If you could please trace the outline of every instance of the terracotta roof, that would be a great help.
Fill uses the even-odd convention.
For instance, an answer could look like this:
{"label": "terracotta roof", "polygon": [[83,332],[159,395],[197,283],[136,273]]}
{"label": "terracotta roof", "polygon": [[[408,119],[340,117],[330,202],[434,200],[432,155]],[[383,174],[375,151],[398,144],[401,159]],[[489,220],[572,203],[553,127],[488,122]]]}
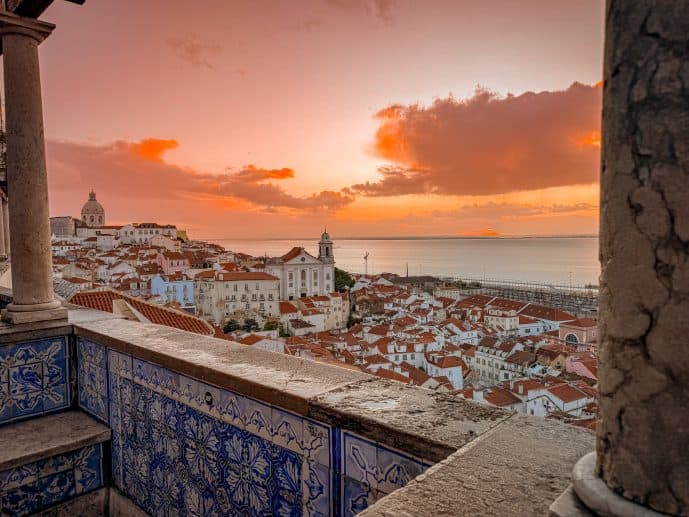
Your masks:
{"label": "terracotta roof", "polygon": [[562,384],[548,388],[548,391],[561,400],[566,403],[586,398],[586,394],[579,390],[567,384]]}
{"label": "terracotta roof", "polygon": [[253,334],[249,334],[251,335],[246,336],[240,340],[238,342],[245,345],[253,345],[268,338],[264,336]]}
{"label": "terracotta roof", "polygon": [[305,248],[299,247],[293,247],[290,251],[281,257],[283,261],[288,261],[293,259],[300,255],[304,249]]}
{"label": "terracotta roof", "polygon": [[565,323],[562,326],[572,327],[585,328],[597,327],[597,321],[592,318],[580,318],[573,321]]}
{"label": "terracotta roof", "polygon": [[401,374],[391,370],[384,368],[379,368],[375,373],[377,376],[388,379],[393,380],[407,384],[411,383],[411,379]]}
{"label": "terracotta roof", "polygon": [[520,403],[522,401],[508,390],[503,388],[496,387],[492,387],[484,393],[484,399],[490,404],[498,407],[502,407]]}
{"label": "terracotta roof", "polygon": [[422,370],[407,362],[403,362],[398,366],[407,373],[414,384],[420,386],[427,382],[431,377],[424,372]]}
{"label": "terracotta roof", "polygon": [[201,319],[183,312],[158,306],[133,297],[110,290],[102,291],[84,291],[76,293],[69,299],[70,303],[106,312],[113,312],[113,301],[119,299],[125,300],[136,310],[153,323],[203,335],[214,335],[214,329],[209,323]]}
{"label": "terracotta roof", "polygon": [[576,319],[574,316],[564,311],[554,308],[538,305],[529,305],[519,312],[520,314],[539,319],[551,321],[557,321],[561,322],[572,321]]}
{"label": "terracotta roof", "polygon": [[279,309],[281,314],[287,314],[298,313],[298,309],[291,303],[287,301],[280,301],[279,304]]}

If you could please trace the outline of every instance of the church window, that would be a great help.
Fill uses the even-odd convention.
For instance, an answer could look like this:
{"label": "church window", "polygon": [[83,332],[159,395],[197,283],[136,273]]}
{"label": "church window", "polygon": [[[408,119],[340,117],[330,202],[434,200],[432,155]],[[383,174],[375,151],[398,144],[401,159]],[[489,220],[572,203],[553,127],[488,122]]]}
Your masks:
{"label": "church window", "polygon": [[327,247],[325,249],[326,253],[325,254],[326,257],[330,257],[330,249],[331,248]]}

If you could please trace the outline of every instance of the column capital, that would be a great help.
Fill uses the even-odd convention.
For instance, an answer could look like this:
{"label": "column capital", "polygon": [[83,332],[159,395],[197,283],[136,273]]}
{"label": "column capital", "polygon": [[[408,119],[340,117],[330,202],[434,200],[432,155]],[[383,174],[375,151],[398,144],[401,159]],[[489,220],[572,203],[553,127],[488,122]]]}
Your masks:
{"label": "column capital", "polygon": [[0,11],[0,37],[9,34],[18,34],[27,36],[33,38],[39,43],[48,37],[54,29],[56,25],[46,22],[40,21],[35,19],[23,17],[4,11]]}

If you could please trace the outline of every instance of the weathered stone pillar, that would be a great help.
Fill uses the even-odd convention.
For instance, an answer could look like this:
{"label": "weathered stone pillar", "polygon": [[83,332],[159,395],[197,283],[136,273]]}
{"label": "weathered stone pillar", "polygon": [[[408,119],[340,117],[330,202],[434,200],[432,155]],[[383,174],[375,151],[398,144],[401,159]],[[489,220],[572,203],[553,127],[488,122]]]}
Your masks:
{"label": "weathered stone pillar", "polygon": [[4,215],[2,209],[2,204],[4,201],[4,196],[0,193],[0,256],[7,256],[8,252],[5,246]]}
{"label": "weathered stone pillar", "polygon": [[10,253],[10,243],[9,220],[9,205],[7,199],[2,199],[2,216],[4,243],[6,253],[9,257]]}
{"label": "weathered stone pillar", "polygon": [[689,1],[643,0],[607,0],[603,106],[600,253],[602,269],[600,297],[599,418],[597,434],[597,460],[586,456],[575,468],[573,482],[577,495],[588,507],[603,515],[646,515],[654,511],[677,515],[689,515],[689,54]]}
{"label": "weathered stone pillar", "polygon": [[55,298],[53,291],[47,178],[38,52],[38,44],[51,33],[54,25],[0,11],[0,32],[3,48],[6,113],[7,161],[7,175],[9,202],[13,301],[8,307],[4,317],[11,322],[16,323],[66,318],[66,311]]}

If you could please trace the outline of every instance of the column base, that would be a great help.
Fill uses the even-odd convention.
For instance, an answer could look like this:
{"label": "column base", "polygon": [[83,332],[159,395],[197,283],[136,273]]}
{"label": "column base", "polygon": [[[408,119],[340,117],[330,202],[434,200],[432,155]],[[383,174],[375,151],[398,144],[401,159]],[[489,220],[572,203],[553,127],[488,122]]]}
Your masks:
{"label": "column base", "polygon": [[68,312],[67,308],[61,306],[60,302],[45,304],[36,304],[36,306],[17,306],[11,303],[1,312],[2,320],[11,324],[21,324],[45,321],[64,320],[68,320]]}
{"label": "column base", "polygon": [[596,452],[591,452],[580,459],[573,468],[572,479],[572,485],[550,506],[550,517],[581,517],[593,515],[604,517],[658,517],[666,515],[634,502],[623,497],[610,489],[600,477],[596,475]]}

